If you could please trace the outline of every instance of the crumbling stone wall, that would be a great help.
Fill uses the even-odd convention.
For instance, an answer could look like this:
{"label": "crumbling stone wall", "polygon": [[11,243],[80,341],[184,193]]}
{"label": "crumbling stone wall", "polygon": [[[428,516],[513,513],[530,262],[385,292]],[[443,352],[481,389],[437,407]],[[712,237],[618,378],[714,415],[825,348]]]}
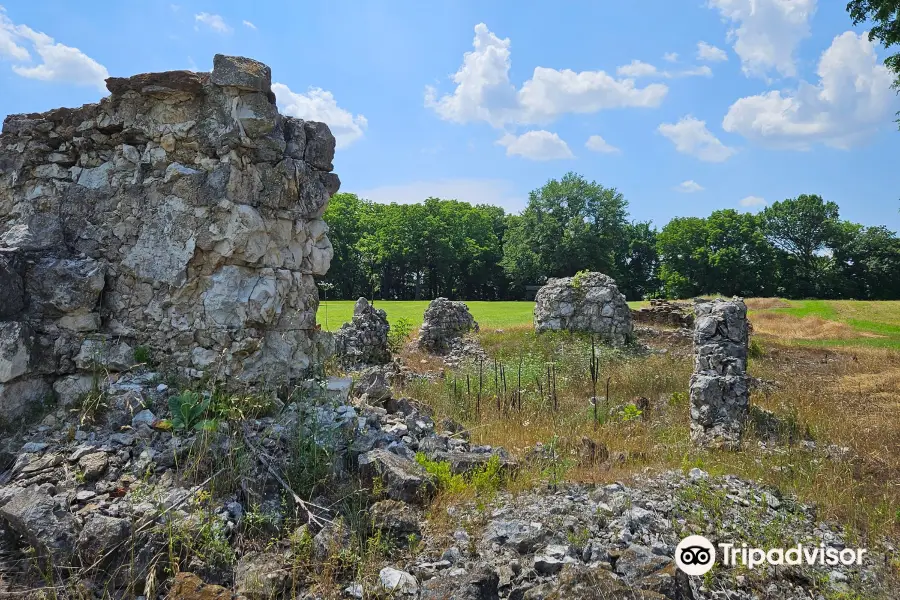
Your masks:
{"label": "crumbling stone wall", "polygon": [[728,301],[719,299],[709,302],[697,303],[694,308],[696,319],[694,334],[695,367],[690,383],[691,438],[695,444],[733,449],[739,448],[745,423],[749,412],[749,378],[746,374],[749,334],[746,305],[741,298]]}
{"label": "crumbling stone wall", "polygon": [[468,307],[465,303],[457,301],[451,301],[446,298],[438,298],[430,302],[424,314],[424,320],[419,332],[418,345],[424,350],[430,352],[445,352],[451,349],[454,341],[459,339],[470,331],[478,331],[479,327],[469,311]]}
{"label": "crumbling stone wall", "polygon": [[636,323],[670,327],[693,328],[695,319],[689,304],[682,302],[676,302],[660,299],[650,299],[650,307],[645,307],[632,311],[632,320]]}
{"label": "crumbling stone wall", "polygon": [[391,361],[391,354],[388,342],[389,325],[385,311],[372,306],[365,297],[361,297],[355,303],[353,316],[351,322],[343,324],[335,335],[335,345],[336,353],[342,365],[350,368],[369,365],[382,365]]}
{"label": "crumbling stone wall", "polygon": [[54,379],[98,363],[117,370],[133,363],[133,348],[146,345],[155,359],[168,361],[194,376],[210,370],[247,381],[301,376],[316,358],[315,316],[319,298],[312,276],[326,274],[333,252],[322,215],[340,180],[331,172],[335,140],[326,125],[283,116],[276,109],[269,67],[250,59],[216,55],[212,74],[177,71],[107,79],[110,95],[96,104],[6,117],[0,137],[0,340],[0,412],[9,417],[22,411],[12,405],[47,396]]}
{"label": "crumbling stone wall", "polygon": [[619,346],[624,345],[631,339],[633,332],[631,313],[624,296],[618,289],[613,279],[601,273],[589,272],[566,278],[551,278],[538,292],[535,299],[534,318],[535,330],[539,333],[549,330],[564,330],[596,333],[605,342]]}

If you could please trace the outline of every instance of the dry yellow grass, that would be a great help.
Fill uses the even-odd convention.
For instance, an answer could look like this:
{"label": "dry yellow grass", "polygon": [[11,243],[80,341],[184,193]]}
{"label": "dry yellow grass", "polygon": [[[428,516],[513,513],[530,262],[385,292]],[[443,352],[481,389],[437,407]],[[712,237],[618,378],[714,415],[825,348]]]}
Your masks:
{"label": "dry yellow grass", "polygon": [[[582,341],[545,338],[542,343],[526,331],[481,334],[482,343],[491,356],[500,356],[513,365],[518,352],[536,352],[543,343],[559,365],[558,410],[552,410],[547,400],[540,401],[536,380],[523,383],[525,394],[522,410],[498,410],[489,389],[482,395],[480,416],[475,414],[476,379],[470,375],[471,394],[465,394],[465,374],[456,372],[460,393],[454,398],[443,381],[419,386],[407,392],[433,405],[437,419],[449,415],[469,427],[475,442],[503,446],[522,459],[537,442],[555,442],[566,463],[566,479],[594,482],[625,480],[647,468],[666,469],[699,466],[714,473],[731,473],[763,482],[821,507],[821,516],[841,520],[866,539],[871,534],[900,533],[900,373],[900,352],[877,348],[823,348],[781,345],[770,340],[816,339],[816,335],[832,337],[842,332],[829,322],[813,318],[818,331],[810,331],[810,319],[787,316],[763,320],[767,348],[764,357],[751,361],[751,375],[778,383],[772,391],[752,393],[751,403],[771,410],[801,435],[811,435],[818,449],[811,451],[796,440],[784,442],[777,453],[760,447],[751,435],[743,452],[717,452],[694,448],[689,439],[688,383],[692,367],[691,357],[676,353],[614,359],[601,363],[601,380],[597,395],[603,396],[606,377],[611,377],[611,406],[626,404],[641,396],[650,399],[650,408],[637,419],[594,425],[589,398],[592,394]],[[583,436],[607,447],[612,458],[600,466],[579,463]],[[851,449],[846,457],[829,458],[830,447]],[[523,486],[546,475],[531,473],[515,485]],[[507,373],[515,376],[514,366],[507,365]]]}
{"label": "dry yellow grass", "polygon": [[789,314],[772,312],[758,312],[749,317],[755,333],[771,337],[775,339],[784,341],[799,340],[835,340],[852,339],[862,337],[878,337],[877,334],[858,331],[848,324],[812,316],[798,317]]}
{"label": "dry yellow grass", "polygon": [[750,310],[768,310],[780,308],[790,308],[790,302],[780,298],[751,298],[744,301]]}

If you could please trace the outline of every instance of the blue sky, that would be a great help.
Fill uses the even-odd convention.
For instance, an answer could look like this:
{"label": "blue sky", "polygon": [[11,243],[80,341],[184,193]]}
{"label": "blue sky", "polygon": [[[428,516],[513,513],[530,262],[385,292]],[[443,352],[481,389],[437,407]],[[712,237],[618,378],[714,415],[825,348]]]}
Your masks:
{"label": "blue sky", "polygon": [[839,203],[843,219],[900,229],[897,159],[900,141],[894,114],[900,106],[881,61],[887,52],[868,42],[837,0],[646,0],[626,2],[572,0],[556,7],[543,2],[432,0],[294,2],[89,2],[0,0],[0,115],[94,102],[103,96],[102,77],[178,69],[210,70],[214,53],[250,56],[271,66],[281,111],[328,122],[340,141],[335,164],[345,190],[381,201],[418,201],[431,194],[522,209],[529,191],[570,170],[624,192],[632,217],[662,225],[673,216],[704,215],[720,207],[755,211],[773,201],[812,192]]}

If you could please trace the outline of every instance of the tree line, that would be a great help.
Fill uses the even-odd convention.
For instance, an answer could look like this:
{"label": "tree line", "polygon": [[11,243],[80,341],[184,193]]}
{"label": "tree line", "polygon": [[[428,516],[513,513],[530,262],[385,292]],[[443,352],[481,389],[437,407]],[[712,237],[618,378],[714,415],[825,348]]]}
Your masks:
{"label": "tree line", "polygon": [[714,211],[709,217],[675,217],[659,231],[650,223],[629,220],[627,201],[621,193],[571,172],[531,192],[526,208],[519,214],[509,214],[499,207],[430,197],[420,204],[378,204],[344,192],[334,195],[324,216],[335,252],[331,267],[322,283],[328,298],[430,299],[441,296],[473,300],[522,299],[550,277],[570,276],[582,270],[600,271],[613,277],[629,300],[656,297],[682,298],[715,293],[750,297],[900,299],[900,238],[883,226],[867,227],[840,219],[838,206],[814,194],[776,202],[755,215],[729,209]]}

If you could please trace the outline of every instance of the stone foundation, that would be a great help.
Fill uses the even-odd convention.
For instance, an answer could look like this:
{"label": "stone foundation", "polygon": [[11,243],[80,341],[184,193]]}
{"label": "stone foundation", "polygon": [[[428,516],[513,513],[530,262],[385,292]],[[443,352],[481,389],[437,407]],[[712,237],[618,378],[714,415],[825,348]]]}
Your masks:
{"label": "stone foundation", "polygon": [[331,195],[339,189],[339,178],[331,172],[335,140],[326,125],[282,116],[276,108],[269,67],[250,59],[216,55],[212,74],[177,71],[107,79],[110,95],[94,105],[6,117],[0,137],[0,345],[0,416],[9,419],[20,414],[16,398],[40,396],[58,377],[87,369],[120,370],[132,366],[138,346],[156,362],[170,363],[189,375],[216,374],[250,382],[302,377],[317,357],[316,314],[318,295],[313,276],[326,274],[333,253],[322,216]]}
{"label": "stone foundation", "polygon": [[738,449],[749,412],[749,378],[746,374],[749,335],[746,306],[741,298],[728,301],[718,299],[711,302],[699,303],[695,305],[696,320],[694,334],[695,367],[690,383],[691,413],[691,440],[698,445]]}
{"label": "stone foundation", "polygon": [[565,278],[552,278],[537,293],[534,311],[534,323],[536,332],[567,330],[598,334],[603,341],[616,346],[624,345],[631,339],[633,332],[631,313],[624,295],[620,293],[613,279],[601,273],[591,272]]}

